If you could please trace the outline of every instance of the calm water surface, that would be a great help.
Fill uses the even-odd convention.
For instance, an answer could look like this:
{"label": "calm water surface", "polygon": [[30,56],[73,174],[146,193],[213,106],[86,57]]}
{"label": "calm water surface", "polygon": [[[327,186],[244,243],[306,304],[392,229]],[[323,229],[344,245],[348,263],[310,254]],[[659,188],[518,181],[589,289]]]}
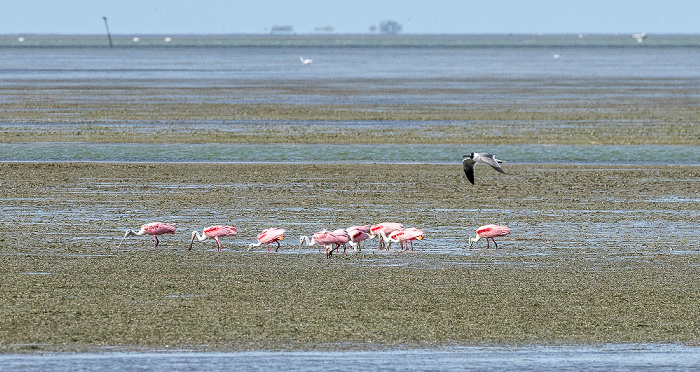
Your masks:
{"label": "calm water surface", "polygon": [[265,352],[261,351],[232,353],[152,353],[57,354],[37,355],[0,355],[0,369],[30,371],[78,371],[99,370],[112,371],[135,370],[187,371],[202,370],[211,371],[228,370],[261,371],[266,370],[305,371],[437,371],[477,370],[486,371],[539,371],[546,370],[569,371],[600,370],[633,371],[691,371],[700,367],[700,348],[676,345],[633,344],[629,345],[617,345],[568,347],[461,347],[433,350],[356,351],[338,352],[309,351],[305,352]]}
{"label": "calm water surface", "polygon": [[[358,163],[450,163],[461,164],[462,155],[470,152],[487,151],[484,145],[472,144],[457,145],[385,144],[185,144],[63,143],[0,143],[0,161],[77,161],[100,162],[260,162],[331,163],[335,162]],[[700,164],[700,146],[644,145],[628,146],[572,145],[490,145],[487,150],[510,163],[540,163],[671,164],[694,165]]]}

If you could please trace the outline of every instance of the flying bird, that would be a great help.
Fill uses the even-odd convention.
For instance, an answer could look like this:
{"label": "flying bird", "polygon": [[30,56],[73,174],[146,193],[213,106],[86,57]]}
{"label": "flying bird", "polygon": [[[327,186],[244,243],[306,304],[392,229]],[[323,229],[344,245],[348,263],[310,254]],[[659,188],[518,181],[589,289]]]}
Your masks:
{"label": "flying bird", "polygon": [[258,247],[264,244],[266,245],[268,252],[270,251],[269,244],[273,243],[277,243],[277,246],[275,250],[277,252],[280,246],[279,241],[284,239],[285,229],[273,228],[269,228],[264,230],[259,234],[257,236],[258,243],[248,245],[248,251],[252,250],[253,247]]}
{"label": "flying bird", "polygon": [[188,248],[191,251],[193,243],[195,239],[202,241],[209,239],[214,239],[217,244],[217,249],[220,253],[221,249],[221,244],[219,238],[221,237],[235,235],[237,234],[237,228],[230,226],[215,225],[217,226],[211,226],[203,230],[203,234],[200,235],[198,231],[192,231],[192,238]]}
{"label": "flying bird", "polygon": [[159,245],[158,235],[169,234],[174,234],[176,229],[175,227],[169,224],[164,223],[160,222],[151,222],[143,225],[138,232],[134,232],[132,229],[127,230],[122,240],[119,244],[118,247],[122,244],[125,238],[132,236],[153,235],[155,242],[154,249]]}
{"label": "flying bird", "polygon": [[474,242],[478,241],[481,238],[485,238],[487,242],[487,248],[489,248],[489,239],[491,239],[494,243],[497,249],[497,244],[493,238],[507,235],[510,233],[510,229],[506,226],[491,224],[479,227],[476,232],[476,236],[472,238],[471,236],[469,239],[469,247],[471,248]]}
{"label": "flying bird", "polygon": [[463,169],[470,183],[474,184],[474,166],[479,163],[489,164],[493,169],[501,173],[505,174],[501,167],[499,163],[503,163],[504,161],[496,159],[494,155],[486,153],[472,153],[463,156]]}

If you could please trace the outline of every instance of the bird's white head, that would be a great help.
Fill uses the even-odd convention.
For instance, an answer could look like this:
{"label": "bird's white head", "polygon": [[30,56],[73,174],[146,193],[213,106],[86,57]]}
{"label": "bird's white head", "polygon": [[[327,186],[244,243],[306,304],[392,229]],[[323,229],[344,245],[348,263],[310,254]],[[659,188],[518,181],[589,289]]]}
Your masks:
{"label": "bird's white head", "polygon": [[474,242],[477,242],[480,238],[480,236],[478,234],[474,237],[469,237],[469,247],[472,248]]}

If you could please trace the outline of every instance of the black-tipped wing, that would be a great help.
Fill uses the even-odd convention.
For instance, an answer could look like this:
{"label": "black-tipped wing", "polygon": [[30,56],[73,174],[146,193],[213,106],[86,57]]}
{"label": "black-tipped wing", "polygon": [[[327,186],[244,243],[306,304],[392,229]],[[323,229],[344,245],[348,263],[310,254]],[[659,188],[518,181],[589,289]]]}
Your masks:
{"label": "black-tipped wing", "polygon": [[489,165],[494,169],[499,172],[505,174],[500,165],[498,160],[495,159],[494,155],[488,154],[480,154],[481,160],[482,158],[484,162]]}
{"label": "black-tipped wing", "polygon": [[467,178],[470,182],[472,184],[474,184],[474,166],[476,163],[475,161],[469,158],[465,158],[463,161],[463,169],[465,173]]}

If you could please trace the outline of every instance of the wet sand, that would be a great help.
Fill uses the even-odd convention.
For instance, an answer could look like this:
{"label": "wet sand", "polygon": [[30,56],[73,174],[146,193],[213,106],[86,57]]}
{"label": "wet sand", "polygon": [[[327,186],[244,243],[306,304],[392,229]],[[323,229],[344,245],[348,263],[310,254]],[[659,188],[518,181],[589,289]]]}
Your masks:
{"label": "wet sand", "polygon": [[[0,176],[3,217],[0,224],[2,246],[0,352],[101,350],[105,347],[161,349],[234,350],[263,349],[370,349],[399,346],[435,346],[442,345],[676,342],[698,344],[700,265],[697,222],[699,166],[508,165],[506,176],[484,168],[477,169],[477,186],[464,181],[460,165],[245,164],[0,163]],[[299,237],[321,229],[393,220],[426,230],[426,240],[416,243],[414,253],[377,251],[372,241],[361,253],[349,252],[328,260],[313,248],[297,250]],[[217,252],[213,241],[197,244],[187,252],[190,231],[215,224],[231,224],[239,228],[239,236],[223,239],[224,252]],[[178,234],[164,236],[156,250],[150,237],[132,237],[116,248],[125,230],[153,220],[175,223]],[[511,226],[512,234],[499,240],[499,249],[485,249],[485,241],[467,250],[467,238],[479,225],[497,222]],[[280,252],[246,251],[259,230],[275,225],[289,230]]]}
{"label": "wet sand", "polygon": [[[483,78],[399,79],[334,79],[257,81],[244,79],[196,80],[169,79],[163,82],[159,80],[83,79],[56,80],[39,78],[17,82],[9,81],[0,88],[0,95],[8,98],[0,112],[0,142],[201,143],[485,143],[493,145],[504,144],[697,145],[700,141],[700,107],[697,103],[697,79],[612,78],[603,83],[597,78],[575,78],[556,83],[548,78],[510,79],[506,77]],[[47,124],[39,131],[25,124]]]}

